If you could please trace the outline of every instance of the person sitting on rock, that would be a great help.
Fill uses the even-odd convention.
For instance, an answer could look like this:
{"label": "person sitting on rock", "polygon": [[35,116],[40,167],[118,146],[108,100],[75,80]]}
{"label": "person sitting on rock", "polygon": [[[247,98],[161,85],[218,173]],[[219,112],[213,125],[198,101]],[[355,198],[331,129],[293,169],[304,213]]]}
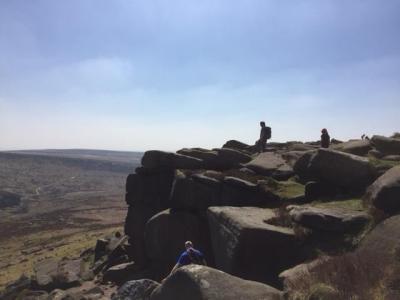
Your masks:
{"label": "person sitting on rock", "polygon": [[261,153],[265,151],[267,140],[271,138],[271,128],[266,126],[264,121],[261,121],[260,124],[261,128],[260,135],[260,139],[256,142],[258,150]]}
{"label": "person sitting on rock", "polygon": [[186,249],[180,256],[177,262],[173,268],[168,276],[162,281],[164,281],[171,275],[179,268],[186,265],[192,264],[207,265],[206,261],[202,252],[198,250],[193,247],[193,243],[190,241],[186,241],[185,244],[185,249]]}
{"label": "person sitting on rock", "polygon": [[330,144],[330,137],[326,128],[323,128],[321,131],[322,135],[321,136],[321,147],[324,148],[329,148]]}

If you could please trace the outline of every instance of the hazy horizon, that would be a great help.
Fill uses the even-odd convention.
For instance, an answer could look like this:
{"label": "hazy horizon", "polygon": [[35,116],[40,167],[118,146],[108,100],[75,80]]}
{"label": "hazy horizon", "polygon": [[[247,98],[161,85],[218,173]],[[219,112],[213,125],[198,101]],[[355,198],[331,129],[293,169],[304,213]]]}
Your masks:
{"label": "hazy horizon", "polygon": [[398,33],[400,26],[400,2],[395,0],[380,1],[366,0],[345,1],[341,0],[305,1],[252,0],[248,1],[166,1],[88,0],[54,1],[48,0],[28,1],[0,1],[0,150],[49,149],[110,149],[122,151],[142,151],[150,149],[175,150],[185,147],[220,148],[227,140],[235,139],[252,145],[259,135],[259,121],[264,120],[272,129],[272,141],[279,142],[290,140],[309,141],[318,140],[321,128],[328,128],[331,137],[344,140],[377,134],[389,136],[400,129],[398,119],[400,111],[400,41]]}

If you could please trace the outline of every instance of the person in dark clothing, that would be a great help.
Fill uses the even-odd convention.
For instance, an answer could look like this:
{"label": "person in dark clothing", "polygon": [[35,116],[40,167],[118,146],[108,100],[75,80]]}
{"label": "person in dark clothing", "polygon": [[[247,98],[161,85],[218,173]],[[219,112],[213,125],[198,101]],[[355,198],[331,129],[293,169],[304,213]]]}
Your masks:
{"label": "person in dark clothing", "polygon": [[206,261],[202,252],[198,250],[193,247],[193,243],[190,241],[186,241],[185,244],[185,248],[186,250],[181,253],[177,262],[173,268],[170,273],[163,281],[165,280],[171,275],[179,268],[186,265],[192,264],[207,265]]}
{"label": "person in dark clothing", "polygon": [[260,123],[261,129],[260,134],[260,138],[257,142],[257,147],[259,152],[261,153],[265,151],[267,140],[271,138],[271,128],[267,126],[266,126],[264,121],[261,121]]}
{"label": "person in dark clothing", "polygon": [[321,136],[321,147],[324,148],[329,148],[330,144],[330,137],[326,128],[325,128],[321,130],[322,135]]}

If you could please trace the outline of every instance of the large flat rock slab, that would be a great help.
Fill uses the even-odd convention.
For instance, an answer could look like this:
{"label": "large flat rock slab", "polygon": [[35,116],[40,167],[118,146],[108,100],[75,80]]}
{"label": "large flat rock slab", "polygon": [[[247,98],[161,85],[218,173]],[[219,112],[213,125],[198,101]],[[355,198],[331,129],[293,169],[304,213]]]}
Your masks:
{"label": "large flat rock slab", "polygon": [[179,269],[160,286],[155,289],[152,294],[150,300],[233,300],[249,300],[253,299],[272,300],[278,300],[283,299],[283,293],[272,287],[258,282],[248,281],[208,267],[196,265],[189,265]]}
{"label": "large flat rock slab", "polygon": [[208,211],[208,219],[210,226],[212,245],[214,250],[215,260],[217,268],[234,275],[246,279],[260,281],[274,286],[279,287],[280,283],[278,277],[279,273],[298,263],[302,260],[302,253],[297,244],[293,230],[268,224],[267,221],[275,217],[275,213],[271,210],[252,207],[211,207]]}
{"label": "large flat rock slab", "polygon": [[370,150],[372,150],[372,146],[369,139],[364,139],[362,140],[354,140],[346,142],[333,146],[334,149],[337,150],[349,153],[356,155],[363,156],[367,155]]}
{"label": "large flat rock slab", "polygon": [[272,152],[263,152],[265,153],[260,153],[257,157],[245,165],[248,169],[252,170],[256,173],[261,175],[272,176],[276,177],[283,176],[289,177],[293,174],[293,170],[280,155]]}
{"label": "large flat rock slab", "polygon": [[142,163],[143,167],[148,168],[161,168],[182,169],[200,169],[203,165],[203,161],[200,159],[172,152],[168,152],[156,150],[151,150],[145,152],[142,158]]}
{"label": "large flat rock slab", "polygon": [[371,140],[372,145],[381,153],[384,155],[399,155],[400,153],[400,139],[390,138],[382,136],[376,135],[374,135]]}
{"label": "large flat rock slab", "polygon": [[367,213],[358,211],[341,209],[339,208],[320,208],[309,206],[292,206],[289,213],[293,221],[303,226],[313,229],[330,232],[349,232],[360,229],[370,221],[370,217]]}

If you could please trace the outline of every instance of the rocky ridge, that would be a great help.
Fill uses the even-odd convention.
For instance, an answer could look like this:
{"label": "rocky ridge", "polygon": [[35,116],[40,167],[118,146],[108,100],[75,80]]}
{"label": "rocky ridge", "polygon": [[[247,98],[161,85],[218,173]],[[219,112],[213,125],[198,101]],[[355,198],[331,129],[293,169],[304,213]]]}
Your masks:
{"label": "rocky ridge", "polygon": [[[398,250],[399,245],[383,240],[382,236],[394,234],[400,209],[400,165],[400,139],[375,136],[370,140],[356,140],[335,144],[329,149],[319,149],[315,143],[269,143],[266,153],[256,154],[254,147],[237,141],[228,141],[222,148],[209,150],[198,148],[180,150],[175,153],[152,150],[145,153],[140,167],[127,177],[125,200],[129,207],[125,223],[125,236],[115,235],[98,241],[96,247],[85,251],[80,258],[41,262],[35,269],[34,278],[22,278],[9,286],[3,294],[4,299],[40,299],[215,299],[343,299],[357,296],[367,298],[378,291],[391,296],[400,295],[395,287],[397,267],[396,255],[386,255],[391,267],[380,286],[370,285],[372,290],[360,291],[354,274],[348,281],[353,280],[353,290],[344,289],[343,284],[325,272],[351,262],[356,268],[366,256],[370,259]],[[205,254],[209,267],[192,265],[180,269],[161,283],[171,270],[187,239]],[[377,248],[376,252],[366,251],[367,245]],[[363,277],[366,286],[369,279]]]}

